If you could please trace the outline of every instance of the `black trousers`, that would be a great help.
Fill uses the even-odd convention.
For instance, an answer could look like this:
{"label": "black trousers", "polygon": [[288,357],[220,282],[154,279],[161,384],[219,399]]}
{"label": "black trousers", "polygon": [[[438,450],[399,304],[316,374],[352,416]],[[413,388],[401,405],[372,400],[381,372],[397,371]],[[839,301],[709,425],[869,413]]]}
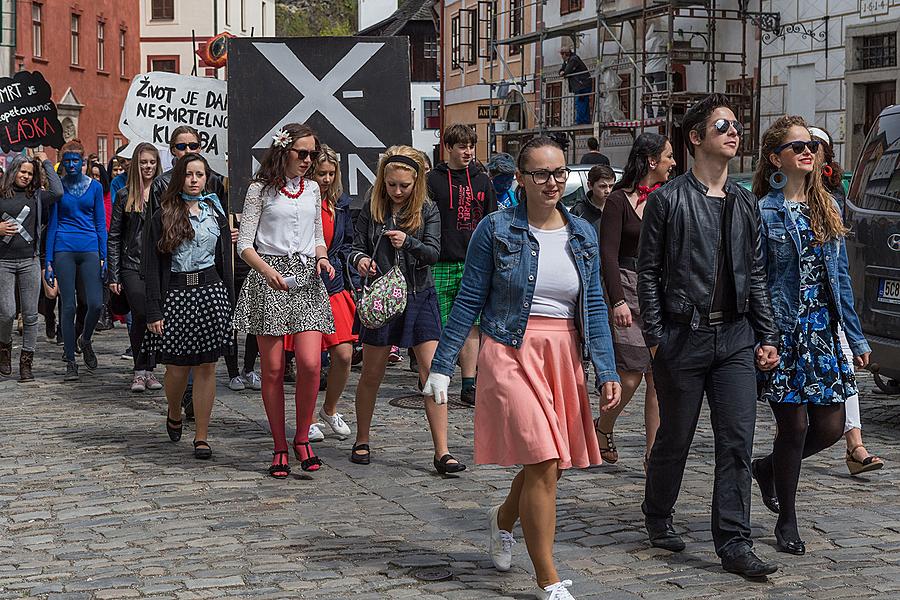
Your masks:
{"label": "black trousers", "polygon": [[147,332],[145,283],[139,272],[135,270],[125,269],[120,272],[120,282],[127,299],[132,317],[132,322],[129,334],[133,357],[134,370],[152,370],[156,367],[154,357],[143,350],[143,343]]}
{"label": "black trousers", "polygon": [[666,324],[653,364],[653,373],[659,402],[660,426],[650,457],[642,510],[649,520],[660,522],[671,517],[681,486],[687,457],[698,421],[704,393],[708,399],[715,444],[715,465],[711,525],[716,552],[723,559],[746,553],[751,546],[750,509],[751,476],[750,468],[757,402],[754,357],[755,334],[745,318],[735,322],[710,327],[675,324]]}

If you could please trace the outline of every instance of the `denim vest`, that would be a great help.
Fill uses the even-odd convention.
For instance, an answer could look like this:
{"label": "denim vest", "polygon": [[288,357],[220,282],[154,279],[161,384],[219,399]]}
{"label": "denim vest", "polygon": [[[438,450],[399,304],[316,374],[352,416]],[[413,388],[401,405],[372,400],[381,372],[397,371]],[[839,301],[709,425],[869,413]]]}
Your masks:
{"label": "denim vest", "polygon": [[[785,204],[783,192],[773,190],[759,201],[762,233],[765,238],[763,254],[767,271],[768,286],[777,325],[783,334],[792,334],[797,323],[800,303],[800,256],[801,242],[797,226]],[[823,245],[823,250],[828,278],[830,296],[853,354],[857,357],[871,350],[863,334],[860,322],[854,306],[854,299],[848,267],[848,261],[844,238],[830,240]]]}
{"label": "denim vest", "polygon": [[[479,223],[470,241],[459,291],[443,331],[431,365],[433,372],[451,376],[459,353],[476,318],[481,317],[480,326],[482,332],[498,342],[519,349],[525,335],[538,268],[539,244],[529,230],[526,205],[524,200],[516,207],[491,213]],[[567,222],[569,233],[569,245],[581,281],[576,321],[582,340],[582,357],[593,362],[597,375],[597,384],[619,380],[616,370],[607,310],[600,281],[599,247],[596,233],[589,222],[570,214],[561,203],[557,205]]]}

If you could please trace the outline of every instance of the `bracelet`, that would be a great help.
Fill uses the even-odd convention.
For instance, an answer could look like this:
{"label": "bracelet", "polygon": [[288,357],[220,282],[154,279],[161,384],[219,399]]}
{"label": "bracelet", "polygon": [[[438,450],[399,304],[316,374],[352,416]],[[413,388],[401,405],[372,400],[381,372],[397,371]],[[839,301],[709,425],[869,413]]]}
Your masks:
{"label": "bracelet", "polygon": [[326,256],[320,256],[322,257],[317,257],[315,263],[316,265],[321,260],[328,260],[328,257]]}
{"label": "bracelet", "polygon": [[622,306],[626,304],[626,302],[624,299],[617,302],[613,305],[613,308],[616,308]]}

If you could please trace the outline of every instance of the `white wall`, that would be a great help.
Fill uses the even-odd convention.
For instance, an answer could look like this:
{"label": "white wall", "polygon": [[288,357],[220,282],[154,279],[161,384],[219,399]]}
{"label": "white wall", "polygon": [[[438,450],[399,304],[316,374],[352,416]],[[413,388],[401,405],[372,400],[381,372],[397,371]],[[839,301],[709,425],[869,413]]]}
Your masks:
{"label": "white wall", "polygon": [[[180,73],[190,75],[194,62],[194,48],[191,41],[192,29],[198,39],[204,39],[225,31],[237,36],[273,37],[275,33],[275,0],[215,0],[218,8],[217,18],[213,19],[213,2],[193,0],[175,0],[175,18],[171,21],[151,21],[151,0],[141,0],[141,39],[146,41],[141,41],[141,71],[147,71],[147,56],[177,55],[180,59]],[[179,41],[148,41],[153,38],[165,38]],[[219,77],[224,76],[225,70],[219,69]],[[205,75],[201,67],[197,75]]]}
{"label": "white wall", "polygon": [[392,15],[398,9],[398,0],[358,0],[358,30],[362,30],[370,26],[380,22]]}
{"label": "white wall", "polygon": [[424,130],[423,100],[427,99],[432,100],[440,100],[440,87],[438,82],[427,83],[415,82],[411,84],[411,98],[413,125],[412,135],[413,147],[427,153],[430,159],[433,146],[439,143],[440,130]]}

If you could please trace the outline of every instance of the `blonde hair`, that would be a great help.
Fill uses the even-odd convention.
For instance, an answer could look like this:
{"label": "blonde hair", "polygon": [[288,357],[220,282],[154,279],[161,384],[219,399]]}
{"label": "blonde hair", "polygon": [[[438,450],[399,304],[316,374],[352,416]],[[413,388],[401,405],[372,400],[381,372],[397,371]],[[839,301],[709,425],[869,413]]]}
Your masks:
{"label": "blonde hair", "polygon": [[[844,224],[840,215],[835,207],[834,198],[825,186],[822,173],[824,165],[820,153],[816,153],[814,167],[811,173],[807,174],[805,180],[805,192],[810,214],[810,223],[816,242],[820,244],[833,239],[846,236],[849,230]],[[798,126],[808,131],[808,124],[801,116],[783,116],[774,122],[764,134],[761,140],[760,156],[753,179],[753,193],[760,198],[766,196],[772,189],[769,183],[769,178],[778,168],[771,162],[770,157],[778,146],[786,142],[791,127]]]}
{"label": "blonde hair", "polygon": [[143,212],[144,208],[144,197],[143,199],[144,185],[140,165],[140,157],[142,153],[149,153],[156,159],[156,167],[153,175],[153,179],[159,176],[162,172],[159,153],[156,147],[152,143],[143,142],[136,147],[133,154],[133,159],[130,164],[127,172],[128,176],[126,185],[127,191],[127,199],[125,207],[125,212]]}
{"label": "blonde hair", "polygon": [[335,176],[329,188],[324,195],[325,205],[330,213],[334,216],[337,202],[343,192],[340,167],[340,162],[336,153],[333,149],[322,143],[318,157],[311,167],[312,175],[314,177],[318,167],[327,162],[335,166]]}
{"label": "blonde hair", "polygon": [[[411,195],[404,206],[400,209],[399,213],[393,215],[396,226],[407,232],[413,232],[419,229],[424,223],[423,214],[423,207],[428,200],[427,187],[425,176],[426,167],[421,152],[409,146],[399,145],[388,148],[385,152],[379,163],[378,171],[373,188],[370,205],[372,217],[376,223],[385,223],[388,215],[392,213],[391,206],[392,202],[387,192],[385,177],[387,170],[404,170],[413,174],[415,178]],[[410,165],[399,162],[388,162],[392,156],[402,156],[414,161],[418,167],[414,170]]]}

